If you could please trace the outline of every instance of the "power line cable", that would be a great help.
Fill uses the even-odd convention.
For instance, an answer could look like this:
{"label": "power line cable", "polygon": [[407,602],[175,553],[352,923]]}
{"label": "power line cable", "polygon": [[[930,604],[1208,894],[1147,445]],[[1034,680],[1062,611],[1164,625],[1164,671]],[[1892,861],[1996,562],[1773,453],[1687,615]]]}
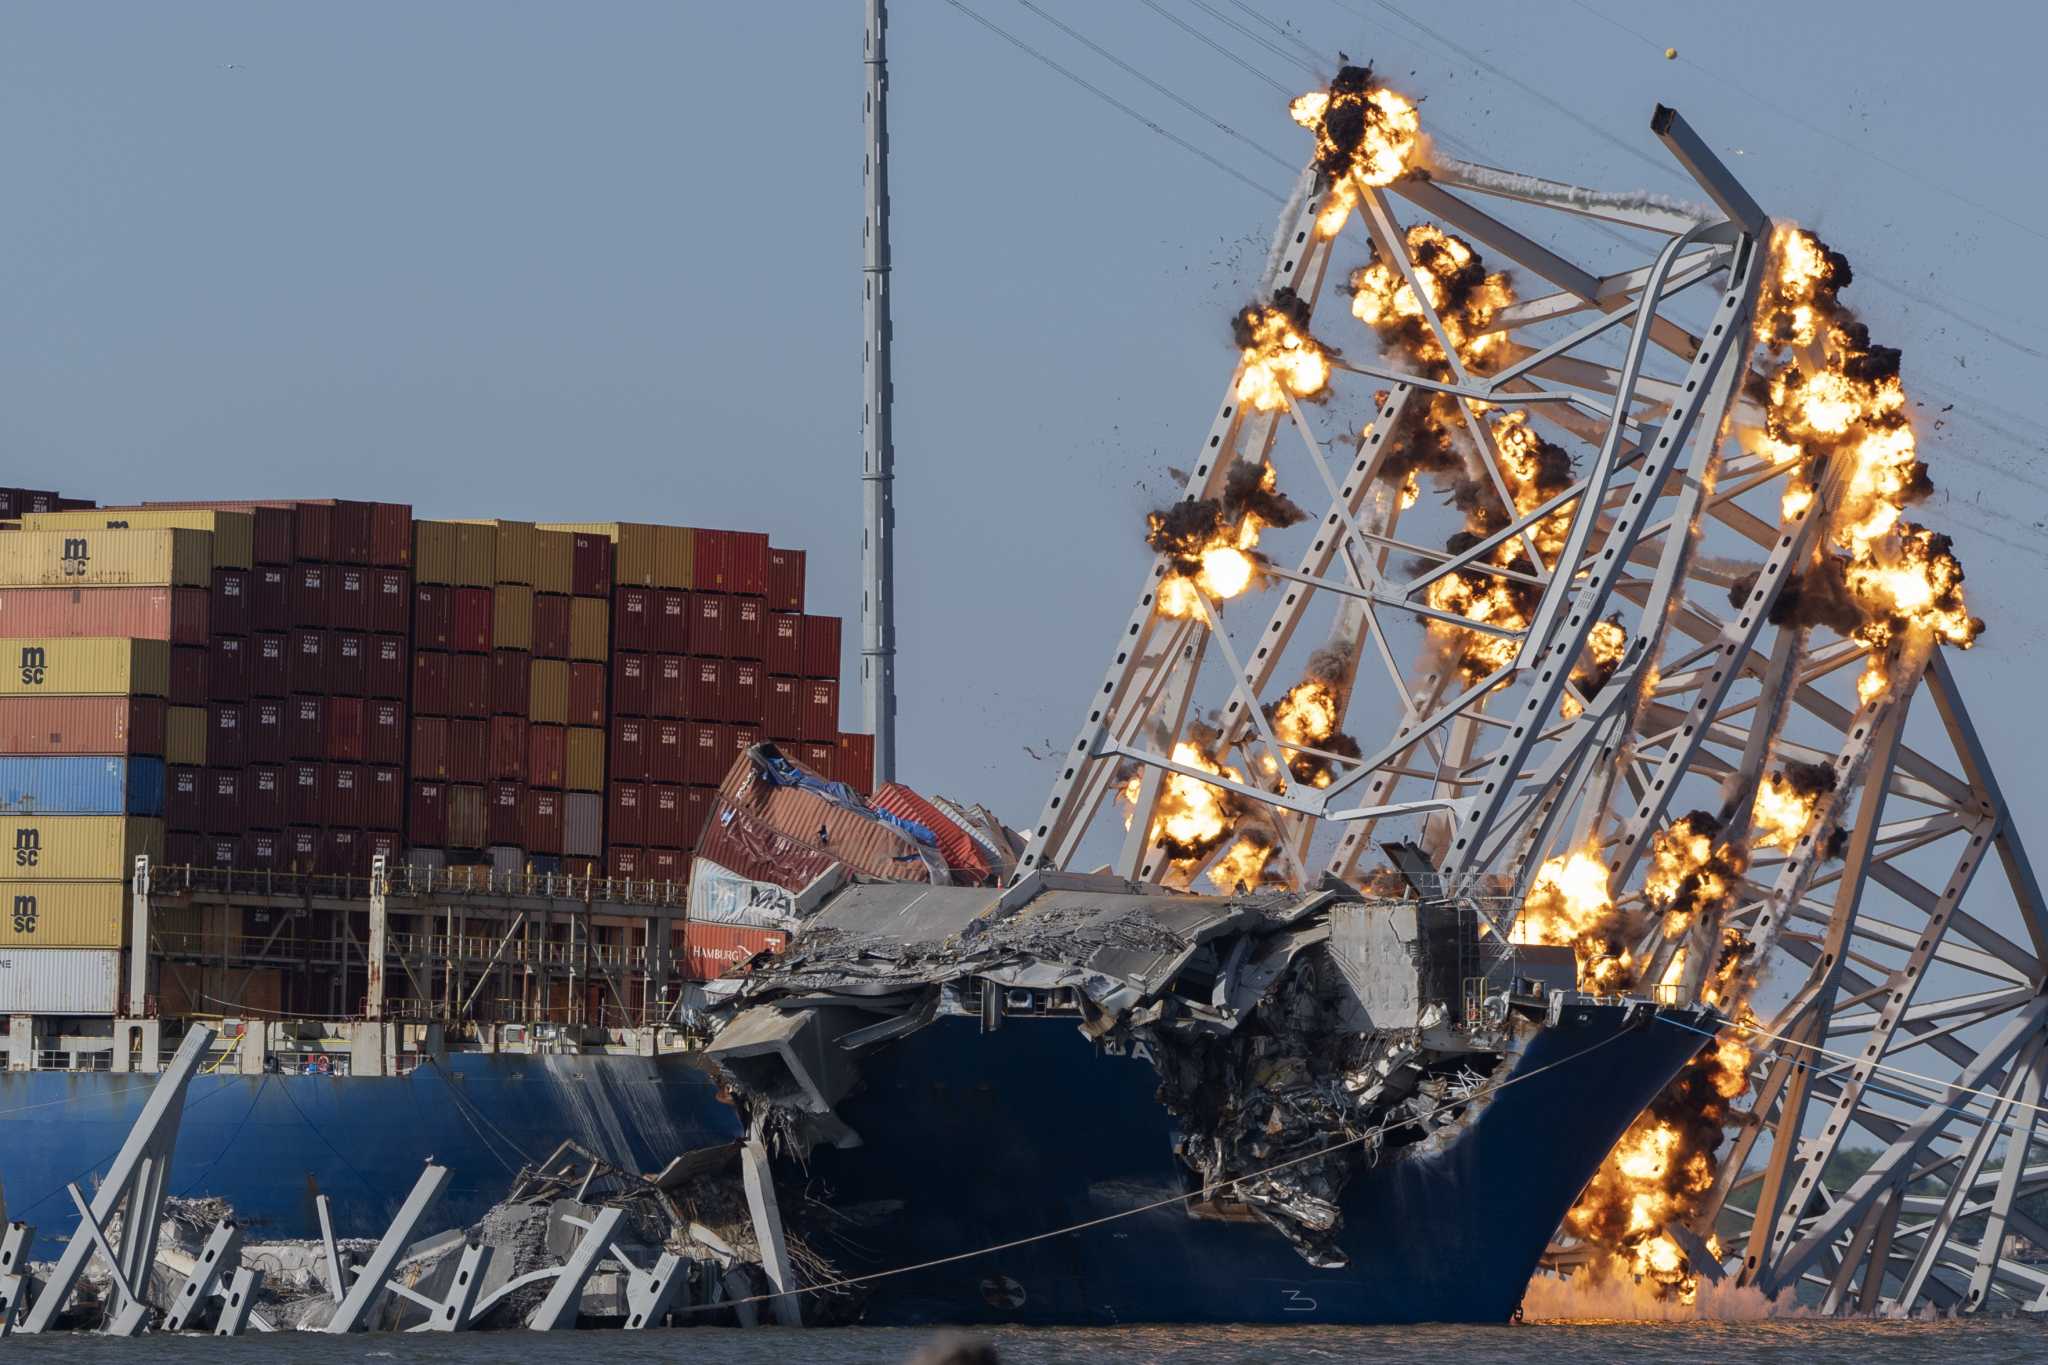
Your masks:
{"label": "power line cable", "polygon": [[1121,59],[1041,8],[1031,0],[1018,0],[1019,4],[1087,48],[1154,90],[1291,173],[1298,170],[1297,165],[1290,162]]}
{"label": "power line cable", "polygon": [[1155,0],[1141,0],[1147,7],[1210,48],[1229,61],[1245,70],[1289,98],[1299,93],[1255,66],[1238,54],[1169,11]]}
{"label": "power line cable", "polygon": [[1245,38],[1281,60],[1313,74],[1316,69],[1298,56],[1275,44],[1258,33],[1226,15],[1204,0],[1190,0],[1196,7],[1227,28]]}
{"label": "power line cable", "polygon": [[945,0],[952,7],[1140,124],[1240,182],[1277,202],[1285,202],[1285,196],[1228,165],[1209,153],[1166,129],[1131,106],[1113,96],[967,6],[962,0]]}
{"label": "power line cable", "polygon": [[1326,65],[1330,57],[1303,40],[1288,26],[1266,15],[1243,0],[1228,0],[1234,7],[1270,29],[1308,58],[1308,69],[1315,71]]}

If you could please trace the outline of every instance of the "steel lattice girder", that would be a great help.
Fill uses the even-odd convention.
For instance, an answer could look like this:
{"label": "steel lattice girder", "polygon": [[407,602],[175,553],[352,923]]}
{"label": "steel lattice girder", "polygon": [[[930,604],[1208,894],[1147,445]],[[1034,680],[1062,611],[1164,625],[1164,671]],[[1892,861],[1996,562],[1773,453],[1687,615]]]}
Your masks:
{"label": "steel lattice girder", "polygon": [[[1740,1275],[1768,1290],[1816,1284],[1829,1311],[2048,1305],[2048,1276],[2001,1254],[2007,1232],[2048,1240],[2020,1203],[2048,1186],[2037,1116],[2048,1071],[2043,998],[2048,912],[1944,657],[1921,659],[1866,705],[1846,686],[1864,647],[1772,621],[1781,591],[1814,553],[1841,471],[1801,508],[1780,509],[1788,468],[1742,450],[1734,429],[1759,422],[1751,324],[1773,227],[1681,118],[1660,109],[1652,128],[1716,206],[1700,210],[1445,161],[1381,190],[1362,185],[1342,231],[1318,235],[1331,188],[1306,171],[1283,219],[1262,292],[1291,288],[1321,320],[1338,254],[1362,234],[1409,285],[1450,378],[1318,320],[1315,336],[1342,346],[1335,377],[1378,389],[1364,429],[1327,435],[1301,403],[1262,413],[1237,400],[1242,365],[1232,375],[1181,492],[1217,498],[1237,461],[1290,463],[1282,487],[1311,511],[1298,552],[1266,560],[1266,593],[1229,605],[1203,598],[1199,620],[1165,616],[1156,600],[1170,563],[1154,559],[1018,869],[1092,864],[1141,880],[1194,883],[1224,847],[1179,865],[1150,836],[1163,788],[1174,776],[1234,793],[1244,828],[1268,835],[1281,878],[1356,877],[1376,835],[1411,832],[1453,884],[1521,892],[1546,856],[1596,843],[1624,900],[1677,803],[1708,794],[1744,828],[1766,772],[1788,761],[1832,766],[1837,785],[1791,848],[1756,851],[1723,922],[1755,956],[1772,999],[1760,996],[1750,1120],[1735,1130],[1696,1232],[1748,1233]],[[1452,552],[1405,539],[1388,463],[1421,411],[1447,401],[1498,512],[1489,535]],[[1403,244],[1407,224],[1432,220],[1551,292],[1520,298],[1493,316],[1509,359],[1487,376],[1468,373]],[[1428,586],[1454,571],[1508,574],[1489,558],[1510,540],[1525,545],[1540,597],[1526,624],[1504,633],[1514,657],[1500,668],[1462,671],[1433,629],[1475,627],[1427,602]],[[1358,757],[1282,744],[1262,709],[1290,679],[1320,611],[1349,662],[1340,729],[1364,740]],[[1581,458],[1569,489],[1523,510],[1507,494],[1485,411],[1512,403]],[[1617,226],[1663,241],[1638,264],[1598,274],[1478,205],[1489,199],[1544,223]],[[1595,697],[1580,696],[1571,671],[1603,613],[1627,619],[1628,652]],[[1688,937],[1639,945],[1655,981],[1689,948],[1678,991],[1696,999],[1715,943],[1704,921]],[[1196,724],[1247,776],[1225,779],[1173,756]],[[1950,756],[1919,751],[1907,724],[1917,697],[1931,697]],[[1334,771],[1327,787],[1287,786],[1286,758],[1312,751]],[[1546,565],[1532,528],[1564,511],[1569,536]],[[1838,1155],[1875,1144],[1880,1155],[1852,1181],[1840,1174]],[[1997,851],[2008,901],[1984,891],[1977,871]],[[1255,635],[1227,626],[1266,601]],[[1703,547],[1747,547],[1737,567]],[[1117,795],[1135,796],[1117,829]]]}

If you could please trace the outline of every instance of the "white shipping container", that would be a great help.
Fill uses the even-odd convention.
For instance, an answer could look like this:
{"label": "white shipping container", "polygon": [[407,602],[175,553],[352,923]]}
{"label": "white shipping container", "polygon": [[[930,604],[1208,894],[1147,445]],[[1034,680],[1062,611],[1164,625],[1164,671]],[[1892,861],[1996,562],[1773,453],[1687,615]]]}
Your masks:
{"label": "white shipping container", "polygon": [[793,931],[800,927],[795,893],[775,884],[749,880],[701,856],[692,860],[687,905],[689,918],[701,921]]}
{"label": "white shipping container", "polygon": [[29,949],[0,949],[0,1014],[111,1015],[116,1009],[122,953],[116,949],[33,948]]}

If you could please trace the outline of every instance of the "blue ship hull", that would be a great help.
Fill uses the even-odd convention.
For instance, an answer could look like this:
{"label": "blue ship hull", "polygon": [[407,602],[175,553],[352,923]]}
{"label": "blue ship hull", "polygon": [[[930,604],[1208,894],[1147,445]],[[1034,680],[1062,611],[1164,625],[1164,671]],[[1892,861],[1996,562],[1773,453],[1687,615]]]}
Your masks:
{"label": "blue ship hull", "polygon": [[[254,1240],[317,1237],[316,1193],[328,1195],[338,1236],[373,1237],[382,1233],[430,1157],[451,1168],[451,1181],[427,1231],[471,1224],[507,1194],[513,1175],[524,1162],[545,1160],[564,1139],[572,1139],[623,1168],[655,1172],[679,1152],[734,1140],[741,1134],[735,1110],[720,1100],[716,1083],[689,1057],[455,1055],[402,1078],[200,1075],[190,1082],[169,1187],[171,1195],[224,1197]],[[86,1191],[114,1156],[149,1095],[153,1077],[44,1071],[0,1073],[0,1179],[9,1218],[34,1224],[40,1237],[68,1238],[78,1221],[64,1185],[74,1180]]]}
{"label": "blue ship hull", "polygon": [[[1311,1268],[1277,1232],[1258,1222],[1196,1220],[1177,1199],[1189,1186],[1171,1151],[1174,1122],[1154,1097],[1158,1077],[1146,1059],[1103,1054],[1068,1021],[1017,1019],[984,1036],[975,1021],[946,1017],[863,1061],[864,1087],[836,1106],[866,1145],[813,1151],[807,1173],[788,1176],[853,1221],[822,1219],[806,1230],[843,1275],[871,1274],[1007,1244],[1009,1249],[872,1281],[861,1320],[876,1324],[1344,1323],[1503,1322],[1509,1318],[1559,1220],[1627,1125],[1697,1051],[1714,1022],[1689,1013],[1629,1025],[1624,1006],[1582,1006],[1532,1037],[1505,1085],[1452,1141],[1437,1139],[1357,1174],[1343,1196],[1345,1269]],[[1059,1231],[1165,1200],[1174,1202],[1078,1232]]]}

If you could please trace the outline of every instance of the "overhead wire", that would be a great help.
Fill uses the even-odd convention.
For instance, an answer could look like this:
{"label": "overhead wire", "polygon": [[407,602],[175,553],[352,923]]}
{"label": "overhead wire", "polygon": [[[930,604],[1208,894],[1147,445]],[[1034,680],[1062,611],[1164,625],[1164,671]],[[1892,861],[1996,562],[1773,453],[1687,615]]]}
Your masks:
{"label": "overhead wire", "polygon": [[974,10],[961,0],[945,0],[953,8],[1140,124],[1240,182],[1277,202],[1286,202],[1284,195],[1253,179],[1204,150],[1173,133],[1131,106],[1123,102]]}
{"label": "overhead wire", "polygon": [[1140,0],[1145,6],[1201,42],[1226,59],[1290,98],[1297,93],[1235,52],[1165,8],[1155,0]]}
{"label": "overhead wire", "polygon": [[1280,47],[1269,40],[1218,10],[1205,0],[1189,0],[1193,5],[1227,28],[1259,46],[1264,50],[1282,60],[1313,74],[1316,68],[1298,56]]}
{"label": "overhead wire", "polygon": [[1244,0],[1228,0],[1232,6],[1269,28],[1307,57],[1310,70],[1319,70],[1328,64],[1329,56],[1304,41],[1288,26],[1266,15]]}

